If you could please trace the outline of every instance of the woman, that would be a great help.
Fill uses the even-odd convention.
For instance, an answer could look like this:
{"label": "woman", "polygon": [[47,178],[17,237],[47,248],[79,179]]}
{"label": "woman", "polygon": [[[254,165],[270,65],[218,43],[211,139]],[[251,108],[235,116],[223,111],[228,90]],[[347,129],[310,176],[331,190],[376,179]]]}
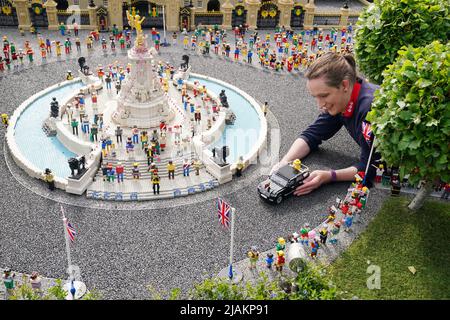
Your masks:
{"label": "woman", "polygon": [[[305,130],[301,133],[288,152],[277,165],[272,168],[272,172],[295,159],[301,159],[317,148],[323,141],[331,138],[344,126],[361,149],[361,155],[358,163],[347,168],[336,170],[314,170],[303,184],[294,191],[294,195],[302,195],[307,194],[324,184],[336,181],[353,181],[356,174],[365,171],[369,157],[373,139],[373,135],[370,129],[370,123],[365,121],[366,114],[370,111],[373,95],[378,86],[371,84],[357,76],[355,60],[352,55],[342,55],[330,52],[317,59],[308,69],[306,73],[308,91],[316,100],[318,107],[323,113]],[[370,187],[370,180],[376,175],[373,166],[369,166],[366,182]],[[379,154],[373,154],[371,162],[380,158]]]}

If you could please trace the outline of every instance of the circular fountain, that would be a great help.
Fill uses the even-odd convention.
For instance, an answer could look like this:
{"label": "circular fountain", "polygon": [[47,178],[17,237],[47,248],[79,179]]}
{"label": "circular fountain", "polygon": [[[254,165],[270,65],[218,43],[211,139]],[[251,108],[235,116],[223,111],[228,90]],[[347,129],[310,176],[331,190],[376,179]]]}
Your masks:
{"label": "circular fountain", "polygon": [[[12,115],[7,135],[7,143],[15,162],[31,176],[42,179],[45,168],[51,168],[55,175],[56,187],[75,194],[85,193],[90,198],[119,201],[170,198],[201,192],[231,180],[237,159],[242,156],[246,165],[256,160],[259,153],[265,145],[267,133],[267,123],[258,103],[246,93],[227,83],[197,74],[190,74],[190,65],[183,65],[173,77],[174,85],[168,85],[170,78],[158,71],[159,66],[154,60],[158,53],[147,45],[138,21],[129,15],[130,23],[137,31],[135,46],[128,51],[128,60],[131,66],[117,93],[106,85],[104,79],[79,71],[80,77],[51,87],[27,99]],[[158,169],[158,173],[161,178],[161,191],[156,195],[152,189],[152,179],[154,171],[149,169],[152,162]],[[104,168],[123,168],[123,181],[104,175]],[[60,108],[58,117],[50,117],[50,105],[55,96]],[[191,103],[187,108],[177,79],[181,79]],[[73,171],[74,161],[81,158],[85,159],[84,170]],[[175,179],[168,179],[168,165],[170,160],[176,167],[174,171]],[[219,94],[226,90],[229,108],[224,107]],[[75,119],[81,125],[88,125],[80,133],[71,125]],[[153,142],[161,149],[149,159],[147,150],[154,147]],[[127,140],[137,134],[132,150],[128,148]],[[44,124],[53,135],[49,137],[41,128]],[[231,113],[236,116],[236,121],[229,123],[227,119]],[[118,127],[122,129],[123,141],[116,136]],[[91,130],[95,126],[98,131],[94,138]],[[83,109],[78,105],[81,96],[84,103]],[[191,167],[190,174],[186,175],[186,166]],[[221,154],[212,154],[217,150],[224,150]],[[28,139],[31,131],[34,140]],[[195,120],[198,113],[202,120]],[[94,119],[95,124],[85,119]],[[143,142],[147,135],[147,145]]]}

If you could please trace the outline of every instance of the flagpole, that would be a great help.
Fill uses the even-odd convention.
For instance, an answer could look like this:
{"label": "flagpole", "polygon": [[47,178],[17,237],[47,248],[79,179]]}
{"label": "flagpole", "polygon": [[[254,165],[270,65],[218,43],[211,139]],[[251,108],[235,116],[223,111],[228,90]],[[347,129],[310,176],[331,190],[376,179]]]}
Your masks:
{"label": "flagpole", "polygon": [[373,139],[371,148],[369,156],[367,163],[363,180],[363,186],[365,183],[368,171],[370,165],[375,143],[376,138],[374,135],[374,139]]}
{"label": "flagpole", "polygon": [[232,266],[233,260],[233,254],[234,236],[234,231],[235,213],[235,208],[231,207],[231,215],[232,213],[231,222],[231,236],[230,253],[230,257],[229,272],[228,277],[229,275],[230,281],[233,277],[233,270]]}
{"label": "flagpole", "polygon": [[163,46],[168,46],[168,44],[166,38],[166,29],[165,12],[165,5],[162,6],[163,12],[163,31],[164,35]]}
{"label": "flagpole", "polygon": [[60,205],[63,219],[63,225],[65,238],[66,246],[66,250],[68,265],[68,269],[69,275],[71,280],[73,280],[72,267],[70,251],[70,246],[67,228],[67,219],[64,214],[64,210],[62,205]]}

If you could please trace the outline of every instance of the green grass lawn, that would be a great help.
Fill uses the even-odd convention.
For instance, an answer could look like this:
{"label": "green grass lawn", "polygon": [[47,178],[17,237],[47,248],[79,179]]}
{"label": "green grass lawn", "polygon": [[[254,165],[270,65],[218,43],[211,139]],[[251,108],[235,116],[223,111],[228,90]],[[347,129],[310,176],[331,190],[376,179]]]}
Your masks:
{"label": "green grass lawn", "polygon": [[[333,281],[339,290],[348,292],[344,297],[356,296],[362,299],[450,299],[450,203],[433,200],[427,201],[422,209],[416,214],[410,213],[407,208],[410,199],[405,197],[387,199],[380,211],[364,232],[352,244],[329,268]],[[381,270],[381,288],[369,290],[367,286],[367,280],[373,273],[367,273],[368,261],[373,265],[379,266]],[[415,275],[408,270],[411,265],[417,270]]]}

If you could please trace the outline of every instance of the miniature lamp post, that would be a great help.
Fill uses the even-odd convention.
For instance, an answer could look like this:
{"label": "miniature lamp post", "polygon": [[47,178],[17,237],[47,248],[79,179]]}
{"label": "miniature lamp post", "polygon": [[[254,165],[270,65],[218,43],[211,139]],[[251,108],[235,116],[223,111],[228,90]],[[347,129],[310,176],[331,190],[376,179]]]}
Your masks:
{"label": "miniature lamp post", "polygon": [[165,5],[162,5],[163,13],[163,37],[164,39],[162,45],[163,47],[167,47],[171,45],[167,42],[166,35],[166,30],[165,13]]}
{"label": "miniature lamp post", "polygon": [[72,300],[75,300],[75,296],[76,290],[74,284],[74,280],[72,277],[71,286],[70,292],[72,296]]}
{"label": "miniature lamp post", "polygon": [[289,267],[292,271],[297,273],[301,272],[304,268],[306,264],[306,258],[307,256],[305,251],[302,245],[301,244],[296,242],[289,245],[289,249],[287,255],[287,263]]}

